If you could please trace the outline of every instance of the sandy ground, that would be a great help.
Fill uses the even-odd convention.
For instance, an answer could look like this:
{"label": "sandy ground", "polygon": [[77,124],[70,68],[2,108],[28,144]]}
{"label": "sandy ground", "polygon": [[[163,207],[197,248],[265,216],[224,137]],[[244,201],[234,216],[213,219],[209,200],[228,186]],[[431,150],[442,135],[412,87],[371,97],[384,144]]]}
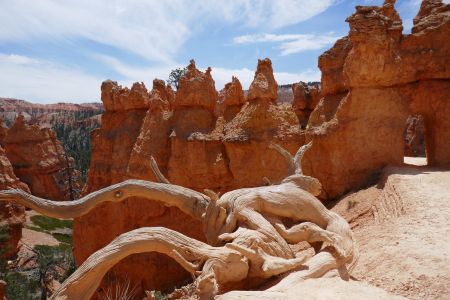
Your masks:
{"label": "sandy ground", "polygon": [[50,234],[45,233],[28,229],[27,226],[36,226],[31,222],[30,217],[34,215],[38,215],[38,213],[31,211],[26,211],[26,222],[22,231],[22,238],[20,242],[21,244],[25,244],[31,248],[37,245],[42,245],[55,246],[59,245],[59,241],[57,240]]}
{"label": "sandy ground", "polygon": [[36,226],[31,222],[30,217],[37,214],[36,212],[27,210],[26,213],[26,221],[22,230],[22,237],[19,243],[19,250],[15,262],[15,264],[23,270],[29,270],[37,268],[37,259],[36,254],[32,249],[37,245],[42,245],[55,246],[59,245],[59,241],[57,240],[50,234],[33,230],[25,228],[31,226]]}
{"label": "sandy ground", "polygon": [[293,300],[298,300],[302,299],[315,300],[322,300],[326,299],[339,300],[400,300],[405,298],[395,295],[389,293],[380,288],[375,287],[363,282],[353,281],[344,281],[337,277],[331,278],[308,279],[294,286],[283,292],[261,291],[234,291],[219,296],[214,299],[219,300]]}
{"label": "sandy ground", "polygon": [[[360,218],[352,221],[360,250],[360,260],[353,274],[358,280],[367,282],[398,295],[404,296],[410,299],[450,299],[450,171],[441,170],[424,167],[406,166],[386,169],[385,178],[379,186],[358,192],[343,199],[339,204],[341,210],[345,208],[348,212],[346,218],[352,215]],[[369,210],[367,203],[374,199],[377,195]],[[350,200],[353,205],[344,204]],[[360,208],[365,207],[366,213]],[[351,210],[357,211],[356,216]]]}
{"label": "sandy ground", "polygon": [[45,233],[32,230],[23,227],[22,232],[22,238],[20,242],[21,243],[25,243],[27,246],[32,247],[39,245],[57,246],[59,245],[59,241],[55,239],[52,235]]}
{"label": "sandy ground", "polygon": [[295,285],[285,292],[251,291],[235,291],[219,296],[220,300],[249,299],[395,299],[404,297],[410,299],[450,299],[450,171],[429,168],[422,165],[425,159],[405,159],[410,165],[385,168],[383,177],[378,185],[347,195],[331,209],[342,215],[350,222],[359,246],[360,256],[358,263],[352,274],[355,280],[347,282],[337,277],[308,280]]}

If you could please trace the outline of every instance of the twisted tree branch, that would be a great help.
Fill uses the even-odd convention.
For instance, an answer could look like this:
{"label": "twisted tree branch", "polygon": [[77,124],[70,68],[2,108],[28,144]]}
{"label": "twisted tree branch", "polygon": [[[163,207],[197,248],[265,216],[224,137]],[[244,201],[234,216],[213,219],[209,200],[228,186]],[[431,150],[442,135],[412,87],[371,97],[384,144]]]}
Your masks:
{"label": "twisted tree branch", "polygon": [[159,181],[160,183],[171,184],[169,180],[163,175],[158,166],[153,156],[151,156],[150,159],[150,165],[153,172],[156,177]]}
{"label": "twisted tree branch", "polygon": [[[213,276],[213,284],[237,281],[244,279],[247,275],[248,267],[246,260],[238,252],[222,247],[213,247],[172,230],[160,227],[151,228],[141,228],[122,234],[105,247],[94,253],[64,282],[60,288],[51,298],[56,300],[65,299],[69,300],[74,299],[87,300],[91,298],[107,271],[124,258],[132,254],[148,252],[157,252],[167,255],[176,261],[189,272],[194,273],[202,268],[207,260],[222,262],[222,268],[209,269],[207,279],[204,274],[198,279],[210,281]],[[211,297],[216,292],[215,287],[208,284],[199,282],[199,294]]]}
{"label": "twisted tree branch", "polygon": [[18,203],[34,210],[42,214],[52,217],[64,219],[69,219],[81,216],[86,214],[98,205],[104,202],[120,202],[130,197],[141,197],[147,199],[161,202],[167,206],[175,206],[187,214],[198,220],[202,220],[202,215],[206,210],[209,200],[205,195],[190,189],[175,185],[150,182],[141,180],[128,180],[123,182],[107,187],[92,193],[80,199],[72,201],[53,201],[37,197],[18,189],[0,191],[0,201],[8,201]]}

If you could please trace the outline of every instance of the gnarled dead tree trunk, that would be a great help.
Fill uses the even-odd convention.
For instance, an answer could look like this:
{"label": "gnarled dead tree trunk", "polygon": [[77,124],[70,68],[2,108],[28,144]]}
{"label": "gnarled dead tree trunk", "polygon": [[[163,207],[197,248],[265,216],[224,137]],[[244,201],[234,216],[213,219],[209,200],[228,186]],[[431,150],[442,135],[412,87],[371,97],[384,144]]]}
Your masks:
{"label": "gnarled dead tree trunk", "polygon": [[[320,277],[332,269],[339,269],[341,274],[346,274],[346,265],[355,260],[357,253],[352,233],[348,224],[343,218],[327,209],[316,197],[321,191],[320,182],[315,178],[303,175],[300,164],[303,155],[311,145],[302,146],[294,157],[279,145],[269,146],[286,158],[289,166],[289,175],[278,184],[260,187],[239,189],[226,193],[221,196],[210,190],[206,190],[202,193],[171,184],[158,169],[156,162],[152,159],[151,164],[156,177],[163,183],[156,183],[137,180],[129,180],[103,189],[71,202],[55,202],[33,196],[18,190],[9,190],[0,192],[0,200],[17,202],[48,216],[63,218],[73,218],[85,214],[98,204],[107,201],[121,201],[127,198],[136,196],[161,202],[165,205],[177,207],[194,218],[202,221],[204,231],[208,244],[198,241],[166,228],[141,228],[123,234],[106,246],[90,256],[75,273],[66,280],[52,299],[89,299],[92,295],[106,272],[120,260],[131,254],[146,252],[157,252],[165,254],[173,258],[185,269],[198,277],[196,281],[197,291],[202,299],[210,299],[218,293],[223,292],[223,287],[232,282],[242,282],[248,278],[255,278],[263,280],[272,276],[292,272],[281,284],[283,288],[298,280]],[[305,241],[313,244],[319,242],[323,245],[313,257],[303,256],[293,252],[289,245]]]}

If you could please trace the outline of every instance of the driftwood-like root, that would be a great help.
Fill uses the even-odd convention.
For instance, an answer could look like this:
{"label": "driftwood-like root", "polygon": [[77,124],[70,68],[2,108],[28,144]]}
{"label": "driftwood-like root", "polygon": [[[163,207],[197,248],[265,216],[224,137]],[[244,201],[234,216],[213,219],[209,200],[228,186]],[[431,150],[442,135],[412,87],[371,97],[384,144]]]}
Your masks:
{"label": "driftwood-like root", "polygon": [[305,262],[309,257],[308,255],[302,255],[304,256],[288,259],[286,259],[275,256],[267,255],[260,247],[255,250],[243,247],[237,244],[230,243],[225,246],[227,248],[232,249],[239,252],[248,258],[250,262],[251,268],[249,276],[252,276],[262,278],[268,278],[288,272],[303,266]]}
{"label": "driftwood-like root", "polygon": [[140,180],[128,180],[123,182],[109,186],[87,195],[80,199],[72,201],[53,201],[37,197],[27,193],[19,189],[13,189],[0,191],[0,201],[8,201],[17,203],[34,210],[44,215],[57,218],[68,219],[79,217],[86,214],[98,205],[104,202],[120,202],[131,197],[138,197],[161,202],[167,206],[173,206],[177,207],[185,213],[198,220],[202,220],[202,214],[205,212],[209,202],[209,198],[203,194],[190,189],[175,185],[151,182]]}
{"label": "driftwood-like root", "polygon": [[296,174],[302,175],[303,173],[301,165],[301,160],[305,152],[312,146],[312,142],[309,143],[304,145],[300,147],[295,156],[292,156],[289,151],[288,151],[279,145],[277,144],[271,143],[269,146],[270,149],[274,149],[275,150],[285,158],[287,163],[288,163],[288,176]]}
{"label": "driftwood-like root", "polygon": [[319,196],[322,191],[322,187],[319,181],[315,178],[310,176],[304,175],[302,169],[301,164],[301,160],[306,151],[312,146],[312,142],[302,146],[297,152],[295,156],[292,156],[289,151],[288,151],[279,145],[271,143],[268,147],[275,150],[284,157],[288,165],[288,176],[280,183],[294,182],[298,187],[307,191],[315,196]]}
{"label": "driftwood-like root", "polygon": [[152,171],[157,179],[158,179],[160,183],[171,184],[170,182],[163,174],[160,170],[153,156],[151,156],[150,159],[150,164]]}
{"label": "driftwood-like root", "polygon": [[199,271],[206,269],[197,280],[198,292],[205,299],[210,299],[218,292],[218,288],[222,283],[244,280],[248,272],[248,265],[246,259],[238,252],[222,247],[214,247],[183,235],[175,231],[165,228],[156,227],[152,228],[141,228],[122,234],[108,245],[93,254],[69,277],[51,299],[78,299],[82,300],[91,298],[106,272],[118,262],[131,254],[149,252],[157,252],[167,255],[172,258],[188,271],[194,274]]}
{"label": "driftwood-like root", "polygon": [[341,237],[337,234],[321,228],[317,225],[313,223],[309,222],[305,222],[295,225],[288,229],[287,230],[283,223],[280,222],[273,225],[284,239],[292,244],[298,243],[302,241],[305,241],[311,244],[317,242],[323,242],[327,246],[332,246],[336,251],[339,257],[344,256],[344,251],[340,248],[339,244]]}
{"label": "driftwood-like root", "polygon": [[[228,287],[229,283],[244,282],[246,278],[263,279],[282,274],[291,273],[270,290],[276,291],[288,288],[294,281],[320,277],[335,268],[346,275],[346,267],[350,262],[355,263],[358,254],[350,227],[343,218],[327,209],[316,197],[321,191],[320,182],[315,178],[302,174],[301,159],[311,144],[303,145],[294,157],[279,145],[271,144],[270,148],[274,149],[284,157],[288,164],[288,176],[276,185],[267,180],[268,186],[238,189],[221,195],[207,188],[203,193],[171,184],[159,169],[155,160],[151,157],[151,167],[159,183],[136,180],[129,180],[101,189],[78,200],[67,202],[51,201],[30,195],[20,190],[0,191],[0,201],[12,201],[28,207],[48,216],[65,219],[82,216],[103,202],[119,202],[131,197],[137,197],[157,201],[167,206],[174,206],[193,218],[201,221],[208,244],[201,242],[169,229],[157,227],[137,229],[121,235],[104,248],[91,255],[62,285],[52,299],[90,299],[107,271],[123,258],[135,253],[158,252],[171,257],[189,272],[197,276],[195,282],[200,299],[211,299]],[[297,257],[290,246],[303,241],[314,243],[320,242],[324,244],[313,257],[305,256]],[[294,225],[287,229],[280,220]]]}

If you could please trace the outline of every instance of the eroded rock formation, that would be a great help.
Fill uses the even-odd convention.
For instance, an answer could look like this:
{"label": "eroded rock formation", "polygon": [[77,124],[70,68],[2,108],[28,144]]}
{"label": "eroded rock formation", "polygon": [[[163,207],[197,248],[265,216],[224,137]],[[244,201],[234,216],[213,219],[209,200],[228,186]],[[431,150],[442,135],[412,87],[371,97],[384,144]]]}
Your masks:
{"label": "eroded rock formation", "polygon": [[[165,86],[162,81],[155,80],[152,92],[148,93],[143,84],[134,84],[131,91],[120,86],[115,82],[107,81],[102,84],[102,97],[106,110],[102,117],[102,127],[92,133],[93,150],[88,180],[84,192],[89,193],[112,184],[120,182],[128,178],[136,178],[152,180],[156,179],[151,171],[150,158],[153,154],[162,171],[166,173],[170,150],[169,136],[172,128],[172,112],[169,108],[174,107],[174,95],[170,88]],[[155,201],[135,197],[120,203],[106,203],[94,209],[88,214],[74,220],[74,254],[78,263],[85,261],[92,253],[105,246],[120,234],[137,228],[149,226],[164,226],[191,236],[200,240],[204,239],[199,222],[191,218],[175,207],[166,207]],[[174,260],[156,253],[131,256],[116,265],[106,278],[103,286],[130,280],[140,294],[145,289],[151,287],[161,290],[169,288],[171,283],[176,283],[185,279],[188,275]],[[129,104],[125,95],[134,94],[134,100]],[[166,270],[164,277],[158,275],[162,269]]]}
{"label": "eroded rock formation", "polygon": [[[218,94],[209,68],[204,72],[198,70],[192,60],[185,76],[181,78],[176,96],[162,81],[154,80],[152,93],[145,92],[142,84],[135,84],[131,90],[118,86],[115,82],[107,81],[102,84],[102,97],[106,110],[102,118],[102,127],[92,133],[93,143],[92,161],[85,193],[89,193],[112,184],[128,179],[157,180],[152,172],[151,161],[152,155],[162,172],[172,183],[200,191],[206,188],[225,193],[236,188],[261,186],[271,182],[279,182],[286,174],[287,162],[274,150],[269,148],[270,142],[276,142],[293,152],[302,144],[303,140],[297,117],[289,105],[276,106],[277,88],[270,60],[259,60],[254,82],[249,91],[251,101],[247,103],[239,80],[235,77]],[[164,226],[200,241],[206,241],[201,223],[175,207],[166,207],[157,202],[134,197],[119,203],[105,203],[74,221],[74,230],[75,257],[80,264],[92,253],[105,246],[120,234],[140,227],[151,226]],[[132,256],[117,264],[105,279],[104,286],[108,281],[130,279],[140,292],[146,289],[165,290],[190,277],[173,259],[155,253]],[[165,276],[154,276],[163,268]],[[129,107],[127,100],[133,93],[134,97]],[[132,93],[133,88],[139,92]]]}
{"label": "eroded rock formation", "polygon": [[273,76],[272,64],[269,59],[259,60],[254,80],[250,87],[248,95],[248,101],[234,118],[224,126],[224,143],[229,161],[229,167],[233,177],[233,188],[263,185],[261,180],[264,176],[271,182],[278,182],[284,175],[286,165],[282,158],[277,155],[276,151],[267,151],[270,142],[278,143],[293,153],[305,140],[300,130],[297,118],[290,105],[276,105],[277,84]]}
{"label": "eroded rock formation", "polygon": [[7,128],[4,123],[4,121],[1,117],[0,120],[0,146],[4,146],[3,142],[5,137],[6,137],[7,132]]}
{"label": "eroded rock formation", "polygon": [[438,0],[424,0],[413,25],[412,34],[402,35],[402,22],[394,7],[394,1],[386,1],[383,6],[356,7],[356,12],[346,20],[350,26],[349,35],[339,41],[319,58],[319,66],[322,72],[322,92],[323,98],[309,120],[307,138],[313,141],[313,146],[306,154],[303,164],[307,174],[312,174],[322,182],[324,190],[323,197],[334,198],[346,191],[365,185],[371,177],[388,164],[402,164],[404,154],[404,134],[406,120],[409,115],[420,114],[424,116],[427,148],[427,157],[429,165],[450,165],[450,103],[447,98],[450,93],[450,44],[446,42],[450,33],[450,5]]}
{"label": "eroded rock formation", "polygon": [[192,59],[185,76],[181,79],[176,95],[173,123],[173,128],[170,135],[171,147],[168,168],[168,177],[173,183],[199,190],[208,187],[214,188],[227,185],[227,181],[231,180],[226,164],[226,155],[221,140],[222,133],[220,129],[215,131],[217,120],[214,113],[218,95],[215,89],[215,83],[211,75],[210,67],[204,72],[199,71]]}
{"label": "eroded rock formation", "polygon": [[[1,248],[0,255],[3,258],[8,258],[14,255],[17,251],[17,246],[22,234],[23,223],[25,220],[25,212],[23,206],[17,204],[0,201],[0,248]],[[0,190],[4,190],[10,188],[17,188],[27,192],[29,192],[28,186],[17,178],[9,161],[4,150],[1,145],[2,140],[0,138]]]}
{"label": "eroded rock formation", "polygon": [[250,103],[255,100],[261,101],[262,100],[271,102],[275,102],[277,98],[277,93],[278,85],[274,78],[271,60],[267,58],[263,60],[258,60],[257,70],[256,70],[253,82],[251,84],[248,92],[247,99]]}
{"label": "eroded rock formation", "polygon": [[23,116],[19,115],[12,127],[8,130],[3,142],[7,156],[13,166],[14,172],[20,180],[26,183],[33,194],[57,200],[70,200],[78,198],[81,187],[80,184],[79,172],[74,169],[74,163],[73,158],[69,157],[56,137],[56,135],[51,129],[45,128],[41,128],[37,125],[27,125]]}
{"label": "eroded rock formation", "polygon": [[300,124],[302,128],[306,128],[311,113],[315,108],[319,102],[321,98],[320,88],[320,84],[307,84],[303,82],[299,82],[292,85],[293,99],[292,106],[299,120]]}
{"label": "eroded rock formation", "polygon": [[229,121],[235,117],[245,103],[246,102],[242,86],[240,82],[237,77],[233,76],[231,82],[227,83],[223,89],[219,93],[218,100],[215,111],[216,116],[223,116],[225,121]]}

